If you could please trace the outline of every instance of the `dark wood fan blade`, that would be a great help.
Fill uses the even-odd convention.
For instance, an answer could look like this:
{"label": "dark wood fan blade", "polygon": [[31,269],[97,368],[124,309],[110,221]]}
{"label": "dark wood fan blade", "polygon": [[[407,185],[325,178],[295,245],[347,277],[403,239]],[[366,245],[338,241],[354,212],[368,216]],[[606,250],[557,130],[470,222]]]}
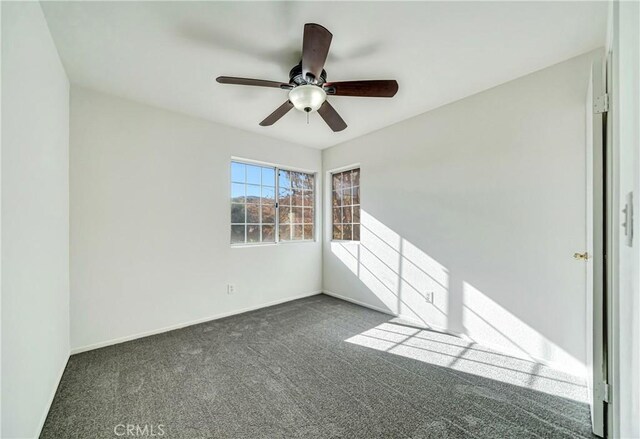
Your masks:
{"label": "dark wood fan blade", "polygon": [[327,29],[320,25],[312,23],[307,23],[304,28],[303,45],[302,62],[303,78],[307,79],[309,74],[315,78],[319,78],[322,72],[328,53],[332,38],[332,34]]}
{"label": "dark wood fan blade", "polygon": [[259,124],[262,126],[271,126],[293,108],[293,104],[288,100],[279,107]]}
{"label": "dark wood fan blade", "polygon": [[325,83],[323,86],[328,95],[345,96],[374,97],[392,97],[398,92],[398,83],[394,80],[364,80],[360,81],[354,81],[332,82]]}
{"label": "dark wood fan blade", "polygon": [[219,76],[216,80],[218,83],[227,84],[242,85],[255,86],[277,88],[286,89],[290,89],[294,87],[291,84],[274,81],[255,79],[223,76]]}
{"label": "dark wood fan blade", "polygon": [[333,107],[329,103],[328,101],[325,101],[322,106],[317,110],[320,115],[333,131],[336,132],[344,130],[348,126],[345,122]]}

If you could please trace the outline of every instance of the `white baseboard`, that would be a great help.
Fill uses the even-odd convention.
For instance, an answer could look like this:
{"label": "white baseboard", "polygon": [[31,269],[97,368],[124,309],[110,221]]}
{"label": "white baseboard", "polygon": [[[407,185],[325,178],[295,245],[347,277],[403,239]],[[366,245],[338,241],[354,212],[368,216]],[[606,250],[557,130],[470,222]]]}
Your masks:
{"label": "white baseboard", "polygon": [[323,290],[323,294],[324,294],[371,309],[375,310],[405,321],[413,326],[424,329],[445,333],[462,338],[466,338],[465,334],[459,334],[451,331],[445,328],[429,325],[427,325],[419,321],[412,317],[401,314],[397,314],[390,310],[381,308],[362,301],[357,300],[337,293],[327,290]]}
{"label": "white baseboard", "polygon": [[325,289],[321,292],[327,295],[361,306],[392,316],[397,317],[398,315],[387,309],[383,309],[383,308],[372,305],[371,304],[354,299]]}
{"label": "white baseboard", "polygon": [[157,329],[109,340],[93,344],[71,349],[71,355],[80,353],[129,341],[154,335],[203,323],[267,307],[303,298],[314,296],[322,293],[322,291],[315,291],[292,296],[261,304],[215,315],[173,325]]}
{"label": "white baseboard", "polygon": [[63,375],[69,360],[70,355],[67,355],[67,359],[63,363],[62,367],[58,373],[57,379],[47,403],[46,408],[41,419],[38,427],[36,436],[34,437],[39,437],[41,433],[52,405],[54,399],[58,388],[60,384]]}

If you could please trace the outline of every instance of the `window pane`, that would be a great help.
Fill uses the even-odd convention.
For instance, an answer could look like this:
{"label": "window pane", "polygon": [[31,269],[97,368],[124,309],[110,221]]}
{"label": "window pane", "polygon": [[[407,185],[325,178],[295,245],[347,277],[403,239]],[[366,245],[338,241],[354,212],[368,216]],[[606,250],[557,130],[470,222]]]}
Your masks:
{"label": "window pane", "polygon": [[275,205],[262,205],[262,216],[261,221],[262,223],[273,224],[275,223]]}
{"label": "window pane", "polygon": [[304,208],[303,215],[303,222],[306,224],[313,224],[313,218],[314,220],[313,213],[313,209],[311,208]]}
{"label": "window pane", "polygon": [[257,185],[247,185],[246,188],[247,202],[250,203],[258,203],[260,202],[261,192],[261,187]]}
{"label": "window pane", "polygon": [[341,190],[342,174],[340,173],[338,174],[334,174],[332,177],[332,190]]}
{"label": "window pane", "polygon": [[245,181],[245,165],[241,163],[232,162],[231,165],[231,178],[232,182],[237,182],[244,183]]}
{"label": "window pane", "polygon": [[342,205],[342,196],[341,192],[337,192],[335,190],[332,194],[332,198],[333,202],[332,203],[334,207],[338,207]]}
{"label": "window pane", "polygon": [[260,205],[258,204],[247,204],[246,207],[247,214],[246,217],[247,217],[246,222],[249,223],[260,223]]}
{"label": "window pane", "polygon": [[352,186],[351,177],[351,171],[346,171],[348,172],[343,173],[342,178],[343,188],[348,188]]}
{"label": "window pane", "polygon": [[243,204],[231,204],[231,223],[245,223],[245,205]]}
{"label": "window pane", "polygon": [[303,208],[299,207],[294,207],[293,209],[292,207],[293,217],[292,222],[295,223],[302,223],[303,221]]}
{"label": "window pane", "polygon": [[343,205],[351,205],[352,203],[351,191],[352,189],[350,188],[346,188],[348,189],[344,189],[342,198],[343,202]]}
{"label": "window pane", "polygon": [[332,235],[334,240],[341,240],[342,238],[342,225],[338,225],[334,224],[333,229],[333,233]]}
{"label": "window pane", "polygon": [[360,171],[359,169],[355,169],[351,171],[351,175],[352,183],[354,186],[359,186],[360,184]]}
{"label": "window pane", "polygon": [[276,169],[272,168],[263,167],[262,170],[262,185],[269,186],[275,186],[275,170]]}
{"label": "window pane", "polygon": [[278,202],[282,205],[287,205],[285,206],[291,205],[291,190],[288,188],[284,188],[280,187],[279,190],[279,197]]}
{"label": "window pane", "polygon": [[275,187],[266,186],[262,186],[262,204],[275,204]]}
{"label": "window pane", "polygon": [[287,206],[281,206],[278,208],[279,212],[279,223],[282,224],[289,224],[291,221],[291,208]]}
{"label": "window pane", "polygon": [[342,215],[341,208],[333,208],[333,222],[334,224],[338,224],[342,222]]}
{"label": "window pane", "polygon": [[307,190],[303,191],[303,202],[305,206],[313,206],[314,202],[314,192],[311,190]]}
{"label": "window pane", "polygon": [[356,223],[360,223],[360,206],[354,206],[353,209],[353,222]]}
{"label": "window pane", "polygon": [[313,233],[313,229],[314,229],[313,225],[304,225],[304,239],[307,240],[313,240],[314,238]]}
{"label": "window pane", "polygon": [[334,224],[340,224],[342,221],[342,210],[338,207],[334,207],[332,211],[333,213],[331,217],[331,222]]}
{"label": "window pane", "polygon": [[307,174],[305,179],[304,181],[303,188],[307,190],[311,190],[311,192],[314,188],[314,184],[315,176],[312,174]]}
{"label": "window pane", "polygon": [[275,242],[275,227],[272,225],[265,225],[267,226],[262,226],[262,241],[265,242]]}
{"label": "window pane", "polygon": [[259,185],[261,184],[261,167],[257,166],[250,165],[246,165],[246,179],[247,183]]}
{"label": "window pane", "polygon": [[255,243],[256,242],[260,242],[260,226],[258,225],[247,225],[247,242]]}
{"label": "window pane", "polygon": [[231,188],[231,200],[232,202],[243,203],[245,202],[245,184],[239,183],[232,183]]}
{"label": "window pane", "polygon": [[352,209],[349,205],[349,207],[343,207],[343,223],[349,223],[353,222],[352,217]]}
{"label": "window pane", "polygon": [[279,176],[278,183],[279,188],[290,188],[291,186],[289,176],[289,172],[284,170],[280,170],[279,172]]}
{"label": "window pane", "polygon": [[360,240],[360,224],[353,224],[352,228],[352,232],[353,236],[352,239],[355,240]]}
{"label": "window pane", "polygon": [[231,228],[231,243],[244,243],[245,241],[245,226],[243,225],[232,225]]}
{"label": "window pane", "polygon": [[352,225],[350,224],[347,224],[343,225],[343,240],[352,240]]}
{"label": "window pane", "polygon": [[301,172],[293,172],[290,174],[291,182],[291,187],[295,189],[301,189],[307,186],[307,174],[305,174]]}
{"label": "window pane", "polygon": [[301,206],[303,205],[303,201],[302,196],[303,195],[302,191],[298,189],[294,189],[292,192],[291,204],[294,206]]}
{"label": "window pane", "polygon": [[355,204],[360,204],[360,187],[354,187],[352,193],[352,203]]}
{"label": "window pane", "polygon": [[289,225],[280,225],[279,228],[279,239],[282,241],[287,241],[291,240],[290,234],[291,230]]}
{"label": "window pane", "polygon": [[294,225],[292,226],[293,230],[293,240],[302,240],[303,238],[303,226],[301,225]]}

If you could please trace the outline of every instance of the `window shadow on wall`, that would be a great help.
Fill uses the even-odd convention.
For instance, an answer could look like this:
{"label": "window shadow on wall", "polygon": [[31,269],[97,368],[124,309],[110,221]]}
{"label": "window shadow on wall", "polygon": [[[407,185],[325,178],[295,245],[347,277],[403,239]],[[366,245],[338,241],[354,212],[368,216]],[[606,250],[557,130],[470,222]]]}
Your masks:
{"label": "window shadow on wall", "polygon": [[[472,284],[406,239],[363,210],[361,222],[361,242],[330,242],[331,252],[340,260],[368,291],[392,313],[422,329],[407,329],[389,324],[380,328],[375,328],[353,337],[350,341],[444,366],[455,368],[484,376],[582,401],[586,396],[583,380],[552,369],[541,362],[539,358],[554,358],[566,363],[564,370],[581,370],[582,364],[567,352],[493,300]],[[460,345],[447,347],[430,331],[423,330],[428,329],[460,335]],[[496,349],[505,354],[481,348],[481,344]]]}

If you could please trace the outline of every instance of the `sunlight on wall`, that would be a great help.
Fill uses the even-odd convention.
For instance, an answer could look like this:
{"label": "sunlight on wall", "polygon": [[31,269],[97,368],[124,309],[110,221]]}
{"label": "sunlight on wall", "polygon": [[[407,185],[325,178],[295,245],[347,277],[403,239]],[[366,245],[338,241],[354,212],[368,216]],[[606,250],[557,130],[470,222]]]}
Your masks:
{"label": "sunlight on wall", "polygon": [[[447,269],[435,260],[405,239],[402,239],[401,275],[400,280],[401,284],[399,293],[401,298],[399,314],[411,318],[420,320],[436,328],[446,328],[447,322],[449,279],[449,274]],[[427,302],[427,298],[431,299],[432,303]]]}
{"label": "sunlight on wall", "polygon": [[559,368],[577,375],[584,374],[584,365],[579,361],[552,342],[467,282],[463,282],[463,323],[468,335],[474,340],[489,346],[497,347],[515,355],[547,359]]}
{"label": "sunlight on wall", "polygon": [[361,210],[361,239],[359,245],[360,250],[359,269],[359,279],[382,300],[384,304],[396,313],[398,308],[399,273],[400,263],[400,246],[401,240],[399,235],[373,218],[365,212]]}
{"label": "sunlight on wall", "polygon": [[414,320],[431,327],[444,328],[447,323],[447,309],[448,273],[445,267],[363,210],[361,216],[361,242],[331,242],[332,253],[343,262],[346,267],[386,306],[393,312],[410,320]]}
{"label": "sunlight on wall", "polygon": [[[331,241],[330,246],[332,252],[359,280],[373,294],[394,314],[418,326],[447,331],[451,309],[450,284],[450,270],[362,209],[361,216],[361,242]],[[559,369],[577,376],[584,376],[584,365],[565,351],[484,294],[468,282],[462,281],[462,301],[457,300],[458,311],[462,316],[465,337],[515,356],[529,360],[526,364],[538,366],[541,359]],[[393,347],[395,353],[411,347],[403,345]],[[384,345],[385,340],[378,338],[376,343]],[[439,359],[435,358],[430,360],[437,363]]]}
{"label": "sunlight on wall", "polygon": [[[503,354],[451,335],[416,328],[389,321],[345,340],[346,342],[413,359],[419,361],[529,389],[581,402],[586,402],[586,389],[582,379],[548,367],[539,363]],[[491,390],[483,387],[479,389]]]}

